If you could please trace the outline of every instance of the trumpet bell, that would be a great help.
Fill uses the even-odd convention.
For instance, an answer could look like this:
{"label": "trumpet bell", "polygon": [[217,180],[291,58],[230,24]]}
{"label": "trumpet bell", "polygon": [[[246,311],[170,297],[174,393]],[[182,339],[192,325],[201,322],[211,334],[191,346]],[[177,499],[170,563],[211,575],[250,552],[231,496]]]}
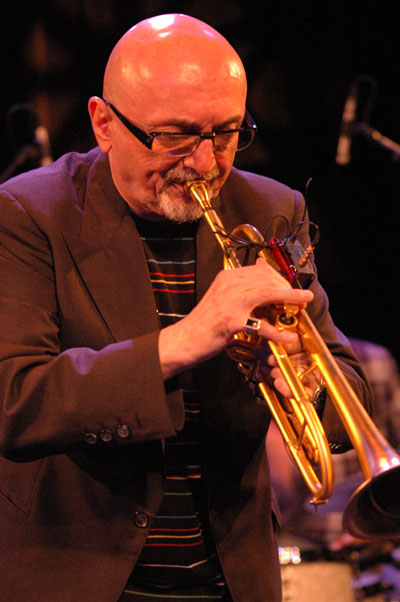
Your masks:
{"label": "trumpet bell", "polygon": [[386,539],[391,540],[400,539],[400,464],[384,469],[362,483],[351,496],[343,514],[343,528],[356,537],[362,539],[379,540]]}

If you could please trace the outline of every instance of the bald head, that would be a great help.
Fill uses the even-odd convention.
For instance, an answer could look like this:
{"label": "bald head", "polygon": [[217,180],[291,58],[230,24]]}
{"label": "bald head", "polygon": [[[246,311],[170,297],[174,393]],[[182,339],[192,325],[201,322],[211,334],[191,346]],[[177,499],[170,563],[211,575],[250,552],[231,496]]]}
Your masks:
{"label": "bald head", "polygon": [[177,94],[198,94],[206,82],[208,91],[215,84],[218,88],[225,85],[228,95],[230,89],[241,89],[245,98],[246,90],[246,79],[243,65],[238,55],[224,37],[206,23],[189,16],[177,14],[159,16],[142,21],[133,27],[122,37],[113,50],[107,65],[104,81],[104,96],[110,100],[132,108],[144,97],[148,99],[149,94],[155,94],[158,99],[168,98],[171,93]]}
{"label": "bald head", "polygon": [[[207,181],[211,198],[216,197],[228,177],[234,161],[238,139],[232,132],[240,128],[244,120],[247,88],[245,72],[239,56],[223,36],[202,21],[185,15],[169,14],[145,20],[130,29],[115,46],[107,64],[104,81],[104,100],[96,96],[89,99],[89,110],[95,135],[101,150],[108,154],[113,180],[119,192],[136,214],[149,219],[165,218],[181,221],[196,219],[202,214],[197,202],[192,206],[183,186],[186,180],[200,177]],[[223,146],[215,147],[215,136],[223,131],[232,134]],[[167,152],[173,138],[174,146],[180,140],[180,152]],[[202,133],[204,137],[194,137],[192,133]],[[175,138],[174,135],[190,138]],[[182,145],[186,139],[188,146]]]}

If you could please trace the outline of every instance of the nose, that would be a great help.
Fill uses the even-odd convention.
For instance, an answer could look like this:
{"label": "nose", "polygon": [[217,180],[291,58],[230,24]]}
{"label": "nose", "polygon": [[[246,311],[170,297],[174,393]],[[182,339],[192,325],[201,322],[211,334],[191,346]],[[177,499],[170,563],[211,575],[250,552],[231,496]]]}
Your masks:
{"label": "nose", "polygon": [[205,174],[212,170],[216,165],[216,161],[214,153],[213,141],[210,139],[203,139],[198,146],[194,152],[187,156],[183,159],[183,163],[186,167],[190,167],[200,173],[204,173]]}

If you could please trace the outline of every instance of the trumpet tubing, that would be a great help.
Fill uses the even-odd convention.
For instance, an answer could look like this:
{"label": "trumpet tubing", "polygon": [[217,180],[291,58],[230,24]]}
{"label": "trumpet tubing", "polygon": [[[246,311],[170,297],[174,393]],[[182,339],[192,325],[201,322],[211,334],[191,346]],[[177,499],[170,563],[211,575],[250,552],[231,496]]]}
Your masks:
{"label": "trumpet tubing", "polygon": [[[379,431],[358,399],[307,313],[292,306],[283,308],[256,307],[255,316],[269,321],[280,328],[290,328],[296,331],[310,360],[310,367],[300,375],[294,367],[282,344],[272,341],[266,341],[291,391],[291,398],[280,399],[270,384],[264,377],[256,351],[264,341],[257,335],[240,332],[235,335],[227,350],[258,395],[266,402],[279,429],[288,450],[313,496],[310,503],[317,504],[325,503],[331,495],[334,487],[334,479],[331,453],[323,426],[302,382],[304,375],[314,369],[318,369],[326,384],[327,391],[356,451],[365,480],[350,498],[343,515],[344,528],[357,537],[371,539],[400,538],[400,457]],[[254,226],[245,223],[236,228],[229,238],[218,215],[212,207],[204,180],[186,182],[185,188],[188,194],[200,204],[205,218],[223,252],[225,269],[242,267],[233,240],[239,236],[250,242],[264,244],[264,238]],[[276,269],[275,260],[264,247],[259,253]]]}

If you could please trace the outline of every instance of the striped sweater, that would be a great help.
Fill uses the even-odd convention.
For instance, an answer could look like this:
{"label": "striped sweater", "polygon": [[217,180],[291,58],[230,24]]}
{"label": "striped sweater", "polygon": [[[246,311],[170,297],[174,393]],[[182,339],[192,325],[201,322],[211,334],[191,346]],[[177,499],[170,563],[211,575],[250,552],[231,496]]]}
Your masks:
{"label": "striped sweater", "polygon": [[[185,424],[183,430],[174,437],[167,439],[165,447],[166,479],[166,490],[158,515],[153,524],[144,548],[120,600],[132,602],[140,600],[159,602],[211,600],[224,600],[225,588],[209,525],[202,483],[198,429],[201,409],[199,403],[195,369],[180,375],[185,407]],[[175,224],[168,222],[149,222],[135,218],[144,248],[161,327],[171,325],[189,313],[195,303],[195,238],[196,224]]]}

